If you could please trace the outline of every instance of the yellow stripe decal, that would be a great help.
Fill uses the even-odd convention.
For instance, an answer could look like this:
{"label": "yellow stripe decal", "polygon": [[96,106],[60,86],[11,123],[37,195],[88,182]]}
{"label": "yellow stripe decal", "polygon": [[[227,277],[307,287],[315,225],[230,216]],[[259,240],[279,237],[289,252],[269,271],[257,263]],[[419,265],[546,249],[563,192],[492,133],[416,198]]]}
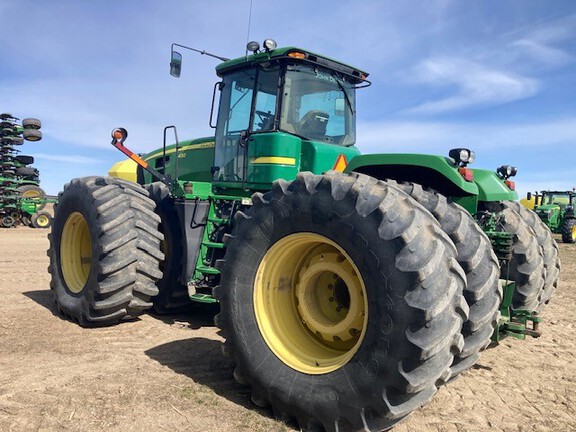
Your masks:
{"label": "yellow stripe decal", "polygon": [[[179,152],[190,150],[195,150],[212,148],[216,147],[214,142],[209,142],[207,143],[197,144],[184,146],[179,148]],[[160,151],[146,157],[146,161],[160,157],[164,154]],[[166,155],[168,155],[176,152],[175,148],[166,150]]]}
{"label": "yellow stripe decal", "polygon": [[252,158],[251,161],[252,164],[266,164],[285,165],[289,165],[293,166],[296,165],[296,158],[286,157],[260,156],[262,157]]}

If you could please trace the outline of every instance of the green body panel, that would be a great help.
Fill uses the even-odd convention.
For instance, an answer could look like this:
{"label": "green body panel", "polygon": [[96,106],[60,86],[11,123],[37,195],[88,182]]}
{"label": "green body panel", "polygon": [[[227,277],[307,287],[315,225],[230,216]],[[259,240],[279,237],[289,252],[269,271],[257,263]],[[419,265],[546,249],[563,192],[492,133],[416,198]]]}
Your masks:
{"label": "green body panel", "polygon": [[481,169],[473,169],[474,177],[474,181],[478,187],[478,199],[482,202],[489,202],[510,200],[514,201],[518,200],[518,196],[516,192],[509,189],[502,179],[493,171]]}
{"label": "green body panel", "polygon": [[[165,173],[170,175],[174,178],[176,163],[176,159],[178,159],[178,176],[179,180],[210,182],[212,178],[210,170],[213,164],[214,156],[214,137],[208,137],[192,140],[183,141],[179,144],[178,155],[176,158],[176,145],[171,145],[166,147],[166,169]],[[149,163],[152,167],[162,172],[163,150],[159,149],[144,155],[143,159]],[[138,181],[145,184],[155,181],[150,174],[146,170],[142,171],[143,181]]]}
{"label": "green body panel", "polygon": [[355,146],[345,147],[312,141],[302,141],[302,171],[310,171],[319,174],[334,168],[339,156],[342,155],[345,157],[347,162],[360,155],[360,151]]}
{"label": "green body panel", "polygon": [[[379,172],[393,174],[386,177],[404,181],[414,181],[421,184],[426,185],[424,174],[436,174],[448,180],[460,193],[456,192],[449,195],[478,195],[478,189],[474,182],[469,182],[464,179],[451,159],[446,157],[435,155],[413,154],[380,154],[364,155],[356,157],[351,161],[345,171],[347,172],[354,171],[364,172],[366,168],[370,166],[377,167]],[[414,176],[413,172],[419,172],[420,177],[417,181],[408,179]],[[397,177],[408,177],[406,179]]]}
{"label": "green body panel", "polygon": [[563,212],[559,205],[551,204],[546,205],[536,206],[534,210],[540,218],[552,231],[556,233],[560,233],[563,222]]}
{"label": "green body panel", "polygon": [[248,153],[246,173],[246,182],[255,186],[255,189],[269,189],[273,181],[281,178],[287,180],[294,179],[300,170],[301,154],[301,146],[302,142],[300,138],[286,133],[278,132],[270,133],[253,134],[250,138],[248,146]]}

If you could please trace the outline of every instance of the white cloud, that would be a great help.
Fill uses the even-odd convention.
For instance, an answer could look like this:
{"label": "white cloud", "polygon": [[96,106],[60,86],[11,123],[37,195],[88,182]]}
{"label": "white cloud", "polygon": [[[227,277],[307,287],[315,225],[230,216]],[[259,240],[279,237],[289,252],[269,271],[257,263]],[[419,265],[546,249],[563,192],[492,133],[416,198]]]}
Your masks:
{"label": "white cloud", "polygon": [[498,105],[530,97],[536,94],[538,90],[538,84],[536,80],[487,67],[475,62],[458,58],[437,58],[424,61],[415,68],[413,80],[417,83],[422,83],[437,87],[456,87],[456,93],[438,100],[428,101],[408,110],[409,113],[415,113],[432,114],[477,106]]}
{"label": "white cloud", "polygon": [[563,50],[549,46],[536,40],[526,39],[521,39],[510,44],[510,47],[519,49],[523,53],[528,55],[538,62],[551,66],[561,66],[574,61],[574,57],[570,55]]}

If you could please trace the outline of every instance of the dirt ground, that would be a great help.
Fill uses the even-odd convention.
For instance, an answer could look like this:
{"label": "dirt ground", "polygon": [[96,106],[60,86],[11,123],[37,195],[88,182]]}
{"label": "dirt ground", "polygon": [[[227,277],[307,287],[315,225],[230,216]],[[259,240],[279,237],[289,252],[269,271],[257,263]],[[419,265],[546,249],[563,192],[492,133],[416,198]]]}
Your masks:
{"label": "dirt ground", "polygon": [[[248,391],[233,381],[230,362],[220,355],[221,339],[212,323],[214,309],[195,308],[185,315],[165,317],[145,315],[139,320],[110,328],[84,329],[57,316],[49,286],[46,231],[23,228],[0,230],[0,431],[293,431],[292,427],[275,421],[268,410],[258,408],[251,402]],[[576,245],[559,244],[562,263],[561,284],[548,308],[544,312],[543,337],[524,341],[506,340],[497,347],[484,352],[478,364],[455,382],[439,390],[431,402],[395,428],[393,432],[464,431],[576,431],[576,315],[572,315],[576,302]]]}

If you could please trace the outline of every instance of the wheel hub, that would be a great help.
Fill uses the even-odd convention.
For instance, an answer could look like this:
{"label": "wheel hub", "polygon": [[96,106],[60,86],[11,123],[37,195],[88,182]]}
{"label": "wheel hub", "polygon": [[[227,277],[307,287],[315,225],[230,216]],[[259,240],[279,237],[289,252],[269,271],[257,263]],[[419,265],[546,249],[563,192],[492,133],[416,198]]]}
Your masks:
{"label": "wheel hub", "polygon": [[349,341],[361,333],[365,311],[362,300],[363,294],[361,290],[357,289],[360,285],[357,277],[349,262],[339,253],[319,253],[302,266],[295,292],[298,308],[304,323],[310,331],[325,340],[330,342]]}
{"label": "wheel hub", "polygon": [[358,350],[366,333],[368,309],[364,282],[354,262],[341,246],[326,237],[311,233],[295,233],[280,239],[267,251],[258,268],[254,285],[254,309],[259,329],[267,345],[281,361],[295,370],[309,374],[320,374],[332,372],[346,364]]}

